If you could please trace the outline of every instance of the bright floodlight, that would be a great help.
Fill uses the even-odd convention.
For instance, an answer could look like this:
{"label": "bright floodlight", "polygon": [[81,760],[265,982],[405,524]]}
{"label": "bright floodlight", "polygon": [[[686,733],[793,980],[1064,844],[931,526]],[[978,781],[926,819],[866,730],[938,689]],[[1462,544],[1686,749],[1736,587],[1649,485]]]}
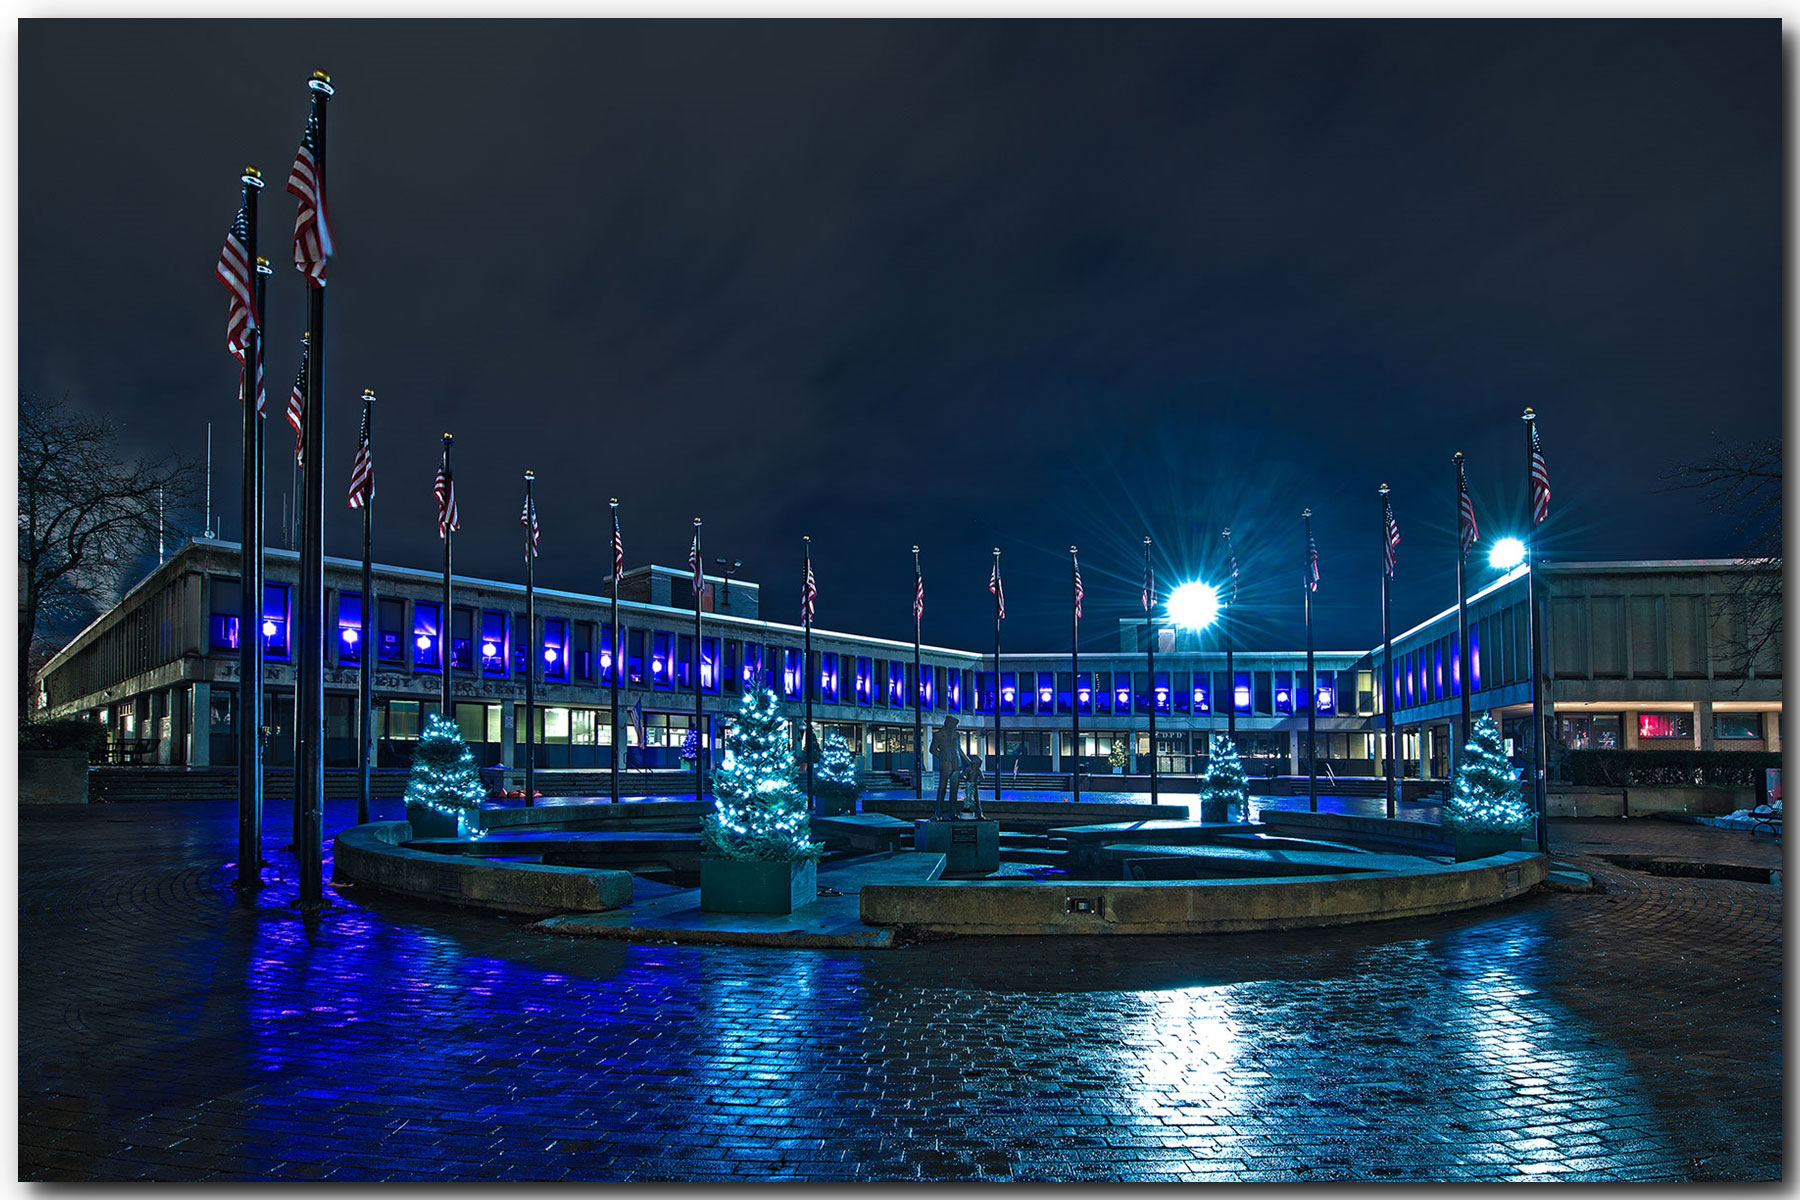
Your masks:
{"label": "bright floodlight", "polygon": [[1169,596],[1167,604],[1170,617],[1176,625],[1183,629],[1197,631],[1204,629],[1214,621],[1221,607],[1217,591],[1212,585],[1201,581],[1190,581],[1177,586]]}
{"label": "bright floodlight", "polygon": [[1523,562],[1526,548],[1520,538],[1506,537],[1498,540],[1492,547],[1489,560],[1492,567],[1502,570],[1509,570]]}

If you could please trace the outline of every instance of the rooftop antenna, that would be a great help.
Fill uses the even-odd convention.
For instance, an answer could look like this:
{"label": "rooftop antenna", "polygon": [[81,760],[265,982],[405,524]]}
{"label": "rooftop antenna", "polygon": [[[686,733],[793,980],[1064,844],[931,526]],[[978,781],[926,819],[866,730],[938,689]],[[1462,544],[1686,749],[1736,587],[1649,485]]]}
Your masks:
{"label": "rooftop antenna", "polygon": [[209,420],[207,427],[206,488],[206,503],[205,536],[209,539],[215,538],[215,531],[212,524],[210,503],[211,495],[212,453],[212,424]]}
{"label": "rooftop antenna", "polygon": [[159,510],[158,533],[158,563],[159,567],[165,562],[164,532],[164,488],[159,484]]}

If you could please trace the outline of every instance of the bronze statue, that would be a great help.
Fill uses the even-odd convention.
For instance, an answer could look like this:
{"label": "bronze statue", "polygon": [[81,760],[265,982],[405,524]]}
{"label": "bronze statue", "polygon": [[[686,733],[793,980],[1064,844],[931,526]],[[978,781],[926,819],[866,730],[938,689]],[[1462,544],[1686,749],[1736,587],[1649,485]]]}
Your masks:
{"label": "bronze statue", "polygon": [[940,729],[933,731],[929,747],[931,752],[937,756],[940,767],[932,819],[939,820],[953,817],[960,790],[959,780],[962,769],[962,760],[957,735],[958,718],[947,714]]}

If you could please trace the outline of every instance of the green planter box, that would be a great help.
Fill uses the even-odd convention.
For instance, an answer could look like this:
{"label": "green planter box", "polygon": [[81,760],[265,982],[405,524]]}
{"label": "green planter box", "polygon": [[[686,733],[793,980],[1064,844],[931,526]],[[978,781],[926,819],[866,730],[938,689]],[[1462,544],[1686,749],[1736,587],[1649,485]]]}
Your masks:
{"label": "green planter box", "polygon": [[810,859],[795,861],[748,861],[702,857],[701,862],[701,909],[707,912],[786,914],[813,902],[817,897],[817,863]]}
{"label": "green planter box", "polygon": [[836,816],[849,814],[855,811],[855,798],[850,796],[828,796],[821,793],[816,796],[819,816]]}
{"label": "green planter box", "polygon": [[453,817],[422,805],[408,803],[405,807],[407,821],[411,827],[413,839],[465,837],[481,829],[478,811],[464,811]]}
{"label": "green planter box", "polygon": [[1462,862],[1491,856],[1496,854],[1521,850],[1523,846],[1523,834],[1517,833],[1452,830],[1455,861]]}

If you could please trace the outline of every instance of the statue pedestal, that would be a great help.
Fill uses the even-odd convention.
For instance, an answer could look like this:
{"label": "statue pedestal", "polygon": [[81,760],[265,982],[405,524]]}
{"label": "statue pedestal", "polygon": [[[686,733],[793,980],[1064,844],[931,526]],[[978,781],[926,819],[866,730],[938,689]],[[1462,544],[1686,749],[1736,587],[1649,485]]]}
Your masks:
{"label": "statue pedestal", "polygon": [[999,865],[998,843],[999,823],[993,820],[916,820],[914,824],[916,850],[945,854],[946,860],[943,876],[948,877],[986,876],[997,870]]}

